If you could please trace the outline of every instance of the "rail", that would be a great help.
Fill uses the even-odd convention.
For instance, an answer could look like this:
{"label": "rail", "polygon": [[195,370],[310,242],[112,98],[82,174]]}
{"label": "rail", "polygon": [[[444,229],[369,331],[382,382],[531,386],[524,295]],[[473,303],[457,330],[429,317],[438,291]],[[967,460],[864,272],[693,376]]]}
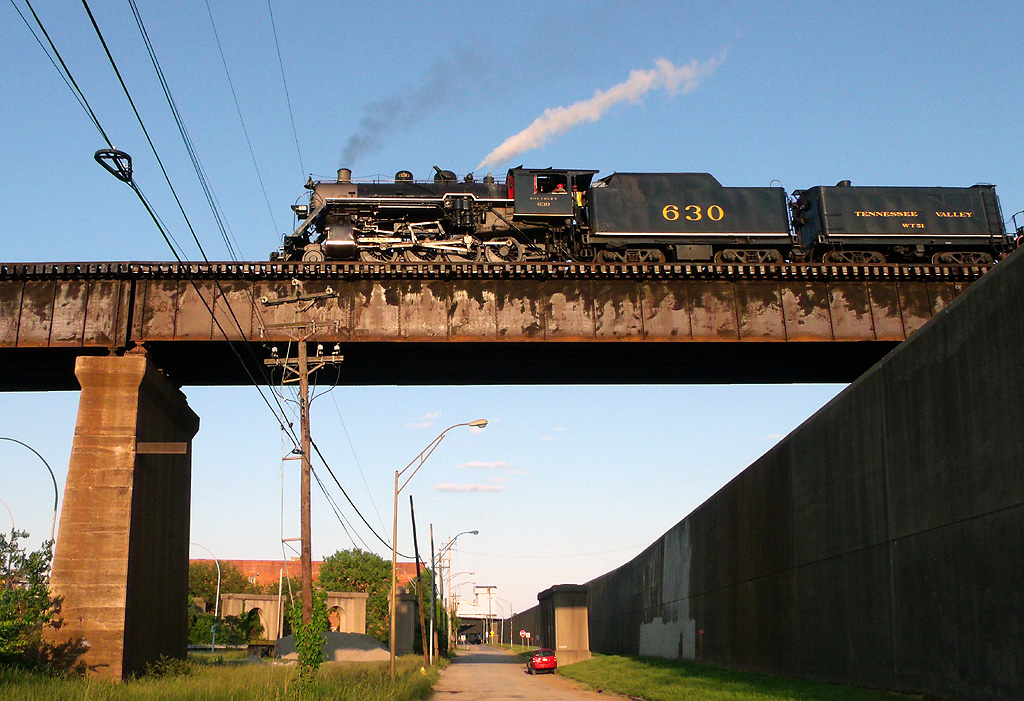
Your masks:
{"label": "rail", "polygon": [[234,279],[238,280],[339,279],[494,279],[517,280],[531,279],[746,280],[791,280],[856,281],[863,280],[974,281],[997,264],[968,266],[883,264],[877,265],[795,264],[753,265],[698,263],[629,264],[537,263],[502,264],[484,263],[399,263],[262,261],[193,263],[159,262],[94,262],[0,263],[0,281],[33,280],[120,279]]}

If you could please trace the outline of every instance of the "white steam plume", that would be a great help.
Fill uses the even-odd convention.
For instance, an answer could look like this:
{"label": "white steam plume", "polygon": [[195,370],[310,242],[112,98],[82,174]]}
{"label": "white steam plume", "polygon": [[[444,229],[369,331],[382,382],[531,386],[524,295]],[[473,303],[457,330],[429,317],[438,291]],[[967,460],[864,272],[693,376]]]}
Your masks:
{"label": "white steam plume", "polygon": [[624,102],[636,102],[648,92],[661,88],[665,89],[671,94],[685,94],[696,88],[704,78],[710,75],[724,60],[724,55],[701,63],[696,60],[678,67],[667,59],[659,58],[655,63],[655,68],[647,71],[633,70],[627,80],[606,90],[597,90],[592,98],[564,107],[549,108],[525,129],[509,138],[485,157],[476,170],[505,162],[527,151],[543,146],[550,137],[563,133],[583,122],[593,122],[599,119],[612,107]]}

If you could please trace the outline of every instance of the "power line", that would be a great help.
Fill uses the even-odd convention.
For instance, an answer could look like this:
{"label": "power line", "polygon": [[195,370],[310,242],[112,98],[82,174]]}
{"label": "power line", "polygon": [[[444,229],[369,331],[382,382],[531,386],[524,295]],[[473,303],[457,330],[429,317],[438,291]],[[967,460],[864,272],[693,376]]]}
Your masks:
{"label": "power line", "polygon": [[[338,487],[349,503],[366,526],[376,538],[390,550],[393,546],[378,534],[361,513],[340,483],[340,482],[323,455],[315,441],[311,441],[312,447],[326,468]],[[408,559],[409,555],[398,553],[404,558]]]}
{"label": "power line", "polygon": [[[81,0],[101,44],[152,150],[191,233],[204,259],[209,262],[196,233],[172,184],[170,178],[123,78],[86,0]],[[245,361],[217,318],[212,308],[203,296],[191,272],[186,269],[186,276],[210,314],[214,322],[260,395],[279,421],[283,423],[283,417],[279,416],[267,399]],[[138,185],[129,176],[128,183],[143,204],[178,261],[183,261],[172,244],[170,238],[155,212],[146,199]],[[242,338],[247,339],[247,333],[242,327],[230,303],[225,303],[230,315]],[[218,280],[214,279],[215,284],[223,299],[227,298]],[[251,355],[256,359],[250,344],[245,344]],[[279,407],[283,416],[283,408]],[[295,439],[294,433],[290,436]]]}
{"label": "power line", "polygon": [[332,399],[341,425],[354,460],[373,508],[381,525],[382,530],[385,529],[382,518],[379,512],[374,501],[365,476],[346,425],[341,413],[336,400],[332,394]]}
{"label": "power line", "polygon": [[291,120],[291,124],[302,177],[306,175],[305,169],[303,164],[291,101],[284,69],[279,40],[273,13],[271,0],[267,0],[269,14],[275,42],[275,46],[277,50],[278,61],[281,72],[289,115]]}
{"label": "power line", "polygon": [[[38,26],[47,40],[50,47],[62,67],[58,69],[54,62],[54,66],[79,103],[86,111],[90,119],[101,135],[109,148],[114,149],[113,145],[100,123],[98,118],[85,97],[84,93],[78,85],[31,4],[30,0],[25,0],[26,4]],[[18,9],[23,20],[52,63],[53,59],[39,40],[32,28]],[[17,11],[17,5],[11,0],[12,4]]]}
{"label": "power line", "polygon": [[214,35],[230,89],[246,141],[267,206],[276,237],[277,233],[277,225],[269,199],[245,123],[235,89],[233,85],[228,67],[210,5],[209,0],[205,1]]}
{"label": "power line", "polygon": [[213,192],[176,104],[137,6],[135,0],[129,0],[136,23],[147,49],[151,61],[176,125],[181,136],[216,223],[232,260],[238,260],[237,245],[229,234],[222,212],[217,202]]}

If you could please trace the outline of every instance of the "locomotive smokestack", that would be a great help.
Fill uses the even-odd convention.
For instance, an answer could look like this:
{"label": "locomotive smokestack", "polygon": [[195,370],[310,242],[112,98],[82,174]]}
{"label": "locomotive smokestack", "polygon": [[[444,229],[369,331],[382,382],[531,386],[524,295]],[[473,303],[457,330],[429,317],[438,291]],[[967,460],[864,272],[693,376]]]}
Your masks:
{"label": "locomotive smokestack", "polygon": [[351,182],[351,170],[346,168],[342,168],[337,171],[337,182],[344,183]]}

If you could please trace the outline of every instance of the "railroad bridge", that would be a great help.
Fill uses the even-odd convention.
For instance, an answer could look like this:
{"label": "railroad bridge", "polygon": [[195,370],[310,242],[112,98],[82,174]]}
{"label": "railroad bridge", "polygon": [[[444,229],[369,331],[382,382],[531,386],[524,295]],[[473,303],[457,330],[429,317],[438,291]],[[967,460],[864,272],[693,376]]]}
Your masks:
{"label": "railroad bridge", "polygon": [[270,347],[296,338],[296,322],[306,323],[310,341],[344,347],[343,384],[595,383],[850,382],[944,307],[989,268],[985,267],[903,266],[792,266],[691,265],[625,266],[565,264],[481,265],[465,264],[379,265],[328,263],[83,263],[79,264],[0,264],[0,390],[76,389],[74,358],[142,348],[177,386],[268,382],[262,363]]}
{"label": "railroad bridge", "polygon": [[[192,440],[199,424],[179,386],[270,382],[264,361],[299,337],[345,354],[341,384],[607,383],[674,383],[851,381],[947,307],[988,271],[987,267],[887,266],[747,266],[667,264],[654,266],[431,264],[411,265],[276,263],[150,263],[0,264],[0,391],[82,389],[52,575],[53,589],[64,598],[62,637],[86,638],[90,646],[83,659],[98,674],[121,680],[162,655],[184,656],[187,633],[181,602],[186,601]],[[1019,253],[989,274],[1019,281],[1024,260]],[[722,661],[743,664],[744,639],[721,651]],[[843,674],[807,667],[804,673],[843,678]],[[931,669],[930,683],[944,674]]]}

